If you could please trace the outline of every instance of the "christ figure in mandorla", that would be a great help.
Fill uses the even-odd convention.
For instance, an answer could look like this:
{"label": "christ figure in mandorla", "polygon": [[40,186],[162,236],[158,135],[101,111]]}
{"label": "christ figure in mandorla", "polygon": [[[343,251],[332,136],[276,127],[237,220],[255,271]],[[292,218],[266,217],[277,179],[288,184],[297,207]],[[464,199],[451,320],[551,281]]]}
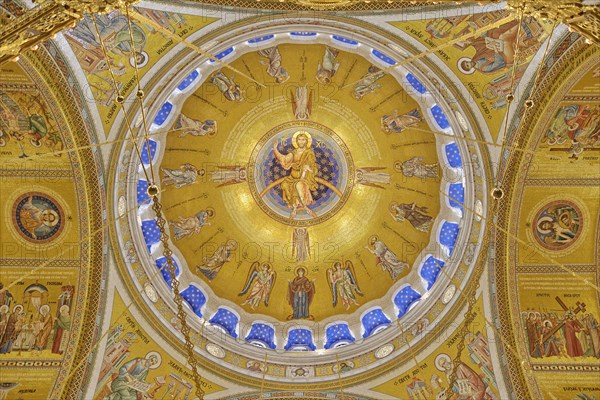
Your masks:
{"label": "christ figure in mandorla", "polygon": [[281,181],[282,196],[285,203],[291,210],[290,219],[294,219],[298,210],[304,210],[313,218],[317,218],[317,214],[308,207],[315,202],[314,201],[311,191],[316,191],[318,185],[316,180],[317,166],[315,154],[311,147],[312,141],[311,135],[305,131],[299,131],[294,134],[292,141],[294,148],[290,153],[282,154],[277,147],[277,141],[273,145],[273,150],[276,158],[281,167],[291,172]]}

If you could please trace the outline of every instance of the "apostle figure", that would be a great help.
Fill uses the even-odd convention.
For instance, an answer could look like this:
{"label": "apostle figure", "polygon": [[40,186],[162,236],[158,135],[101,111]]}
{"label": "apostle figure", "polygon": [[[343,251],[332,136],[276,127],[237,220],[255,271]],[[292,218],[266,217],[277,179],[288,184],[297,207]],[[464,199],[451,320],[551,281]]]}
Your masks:
{"label": "apostle figure", "polygon": [[219,183],[216,187],[221,187],[229,185],[237,184],[246,181],[247,175],[245,166],[218,166],[216,170],[210,173],[210,178],[212,182]]}
{"label": "apostle figure", "polygon": [[565,341],[565,345],[567,353],[570,357],[578,357],[583,355],[583,352],[581,344],[577,335],[582,329],[581,324],[576,320],[574,312],[568,311],[565,317],[563,325],[563,332]]}
{"label": "apostle figure", "polygon": [[210,79],[210,83],[214,84],[219,90],[227,100],[232,101],[239,102],[244,100],[243,93],[239,85],[234,82],[234,77],[228,78],[225,74],[218,70]]}
{"label": "apostle figure", "polygon": [[135,358],[123,364],[119,370],[118,374],[115,372],[111,386],[112,393],[105,400],[135,400],[139,399],[137,390],[129,385],[136,382],[144,383],[150,370],[158,368],[161,363],[161,357],[159,353],[152,351],[147,354],[145,358]]}
{"label": "apostle figure", "polygon": [[39,331],[36,337],[34,346],[34,350],[41,351],[46,349],[53,326],[53,320],[50,314],[50,308],[47,304],[40,307],[40,318],[38,322],[37,321]]}
{"label": "apostle figure", "polygon": [[183,131],[179,134],[179,138],[184,137],[188,134],[192,136],[204,136],[208,135],[211,136],[217,134],[217,123],[215,120],[211,120],[201,121],[186,117],[184,114],[180,114],[174,127],[176,129],[174,130]]}
{"label": "apostle figure", "polygon": [[400,133],[410,127],[418,125],[423,120],[417,108],[407,113],[398,116],[398,111],[399,110],[395,109],[392,115],[384,115],[381,119],[381,128],[386,134],[395,133]]}
{"label": "apostle figure", "polygon": [[177,240],[200,233],[203,226],[211,224],[207,220],[214,216],[214,211],[210,209],[202,210],[195,215],[187,218],[180,216],[179,217],[178,221],[169,221],[169,226],[173,229],[175,240]]}
{"label": "apostle figure", "polygon": [[316,80],[321,83],[325,85],[330,84],[333,77],[339,68],[340,64],[335,62],[335,59],[340,52],[336,49],[326,47],[322,60],[318,67],[316,75]]}
{"label": "apostle figure", "polygon": [[16,305],[13,309],[12,314],[6,315],[7,319],[2,337],[0,339],[0,354],[5,354],[11,352],[12,348],[21,332],[23,324],[23,305]]}
{"label": "apostle figure", "polygon": [[455,386],[451,389],[458,394],[460,399],[469,400],[491,400],[492,398],[488,392],[487,386],[480,376],[470,367],[464,363],[459,361],[456,366],[447,354],[441,352],[435,359],[434,363],[437,369],[445,373],[449,381],[454,368],[456,368],[456,379]]}
{"label": "apostle figure", "polygon": [[162,182],[166,186],[173,185],[177,188],[180,188],[184,186],[190,185],[196,182],[198,176],[202,176],[206,173],[204,169],[198,169],[193,165],[187,163],[181,165],[179,170],[173,169],[161,168],[164,175]]}
{"label": "apostle figure", "polygon": [[600,326],[597,321],[591,313],[588,313],[583,320],[583,323],[585,331],[590,337],[592,352],[591,356],[598,358],[600,358]]}
{"label": "apostle figure", "polygon": [[232,253],[237,247],[237,242],[232,239],[224,243],[214,252],[212,256],[203,258],[204,264],[197,266],[198,271],[202,273],[210,280],[214,279],[224,264],[230,260]]}
{"label": "apostle figure", "polygon": [[408,220],[414,228],[422,232],[428,232],[433,222],[433,218],[427,214],[427,207],[421,207],[416,205],[415,203],[407,204],[393,202],[390,206],[390,213],[393,219],[399,222],[402,222]]}
{"label": "apostle figure", "polygon": [[52,353],[57,354],[62,354],[67,346],[70,328],[71,328],[71,320],[69,314],[69,306],[64,305],[59,308],[59,315],[56,320],[54,326],[54,339],[52,349]]}
{"label": "apostle figure", "polygon": [[259,263],[255,261],[250,268],[243,290],[238,294],[241,296],[251,291],[242,305],[249,304],[253,310],[257,308],[261,301],[267,306],[269,305],[269,300],[271,291],[275,283],[277,277],[277,273],[273,269],[271,265],[267,263],[264,263],[258,268]]}
{"label": "apostle figure", "polygon": [[318,172],[315,154],[311,147],[312,139],[309,133],[305,131],[299,131],[294,134],[292,141],[295,149],[285,155],[279,152],[277,146],[277,142],[273,142],[273,152],[279,164],[286,170],[290,170],[290,174],[286,176],[281,184],[282,194],[283,200],[291,210],[290,219],[294,219],[298,209],[303,209],[314,218],[318,217],[309,207],[314,201],[311,191],[317,191],[316,173]]}
{"label": "apostle figure", "polygon": [[371,65],[368,69],[367,73],[356,83],[353,90],[352,95],[356,100],[360,100],[366,95],[372,92],[381,87],[382,85],[375,83],[385,75],[383,71],[377,67]]}
{"label": "apostle figure", "polygon": [[268,63],[262,60],[260,62],[267,65],[267,69],[266,71],[268,75],[276,79],[276,83],[283,83],[289,79],[289,75],[287,71],[282,67],[282,58],[277,46],[257,51],[260,56],[265,57],[269,59]]}
{"label": "apostle figure", "polygon": [[526,324],[526,329],[528,341],[529,352],[532,358],[542,358],[541,340],[542,338],[541,334],[542,328],[541,323],[534,312],[529,312],[527,317]]}
{"label": "apostle figure", "polygon": [[415,177],[423,179],[430,178],[438,178],[438,163],[428,164],[423,163],[424,158],[420,156],[416,156],[402,163],[398,162],[393,166],[397,171],[402,172],[404,176],[409,177]]}
{"label": "apostle figure", "polygon": [[293,314],[287,317],[288,320],[295,319],[308,319],[312,320],[315,318],[310,314],[309,307],[313,300],[315,292],[315,288],[314,281],[309,280],[306,276],[306,270],[303,266],[296,269],[296,276],[292,281],[288,281],[288,293],[287,298],[288,302],[293,309]]}
{"label": "apostle figure", "polygon": [[366,247],[367,250],[376,256],[376,265],[380,266],[384,271],[388,272],[392,279],[396,280],[401,273],[406,269],[409,268],[409,264],[398,259],[396,255],[390,250],[388,248],[383,241],[379,240],[378,236],[372,236],[368,244],[374,248]]}
{"label": "apostle figure", "polygon": [[297,262],[303,262],[309,258],[310,258],[310,244],[308,230],[305,228],[295,228],[293,233],[292,244],[292,257],[296,257],[295,258]]}
{"label": "apostle figure", "polygon": [[384,189],[384,184],[390,184],[391,180],[391,176],[387,173],[381,172],[376,172],[385,169],[385,167],[363,167],[357,169],[355,173],[355,180],[356,184],[360,184],[377,188]]}

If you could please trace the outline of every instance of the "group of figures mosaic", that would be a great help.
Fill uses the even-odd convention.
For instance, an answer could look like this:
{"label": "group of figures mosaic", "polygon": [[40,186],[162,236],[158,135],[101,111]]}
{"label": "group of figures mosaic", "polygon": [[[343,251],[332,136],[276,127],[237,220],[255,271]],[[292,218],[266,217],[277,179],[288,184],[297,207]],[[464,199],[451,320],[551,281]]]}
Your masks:
{"label": "group of figures mosaic", "polygon": [[556,296],[556,300],[563,312],[532,310],[521,313],[522,321],[526,331],[529,354],[531,358],[539,359],[550,357],[578,358],[583,357],[589,357],[600,358],[600,327],[597,316],[587,311],[585,303],[577,301],[574,306],[568,307],[560,297]]}
{"label": "group of figures mosaic", "polygon": [[22,293],[20,303],[9,290],[4,290],[3,284],[0,282],[0,354],[30,352],[38,356],[46,350],[50,350],[50,354],[62,355],[67,347],[71,325],[71,312],[74,293],[74,286],[62,286],[60,294],[54,299],[50,299],[47,287],[41,284],[32,284],[26,287]]}
{"label": "group of figures mosaic", "polygon": [[588,104],[570,104],[560,107],[553,118],[547,131],[544,140],[550,147],[550,151],[565,152],[569,154],[569,158],[577,160],[585,150],[597,150],[600,146],[600,105],[592,103]]}
{"label": "group of figures mosaic", "polygon": [[64,146],[57,124],[48,105],[38,93],[33,92],[38,90],[33,88],[30,92],[26,90],[22,92],[8,92],[0,91],[0,148],[4,147],[8,148],[12,146],[20,158],[27,158],[42,153],[42,146],[46,147],[46,152],[52,152],[57,157],[61,157]]}

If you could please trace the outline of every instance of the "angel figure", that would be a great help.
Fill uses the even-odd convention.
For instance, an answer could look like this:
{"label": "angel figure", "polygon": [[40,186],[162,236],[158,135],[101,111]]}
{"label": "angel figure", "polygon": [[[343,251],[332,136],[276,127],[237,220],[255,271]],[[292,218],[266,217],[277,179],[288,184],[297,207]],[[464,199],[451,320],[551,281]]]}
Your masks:
{"label": "angel figure", "polygon": [[165,186],[173,185],[177,188],[180,188],[195,183],[198,176],[202,176],[206,173],[204,169],[198,169],[192,164],[185,163],[180,166],[179,170],[175,169],[160,168],[164,175],[162,182]]}
{"label": "angel figure", "polygon": [[169,226],[173,229],[175,240],[179,240],[189,236],[200,233],[203,226],[210,225],[207,219],[214,217],[214,211],[210,209],[202,210],[195,215],[187,218],[179,216],[178,221],[169,221]]}
{"label": "angel figure", "polygon": [[416,156],[404,162],[395,162],[394,167],[398,172],[402,172],[403,175],[407,177],[417,177],[422,179],[431,178],[438,178],[438,163],[428,164],[423,163],[424,158],[421,156]]}
{"label": "angel figure", "polygon": [[382,70],[375,66],[371,65],[368,69],[367,73],[356,83],[353,90],[352,95],[356,100],[360,100],[366,95],[372,92],[381,87],[381,85],[375,82],[382,78],[385,74]]}
{"label": "angel figure", "polygon": [[276,83],[283,83],[289,79],[289,75],[287,71],[282,67],[282,58],[277,46],[257,51],[260,56],[268,58],[269,62],[262,60],[259,61],[263,64],[268,66],[266,71],[268,75],[276,79]]}
{"label": "angel figure", "polygon": [[345,263],[345,267],[343,267],[341,262],[335,261],[332,268],[327,269],[327,276],[329,285],[333,298],[333,306],[337,306],[338,298],[342,304],[348,311],[351,305],[360,305],[356,300],[354,292],[361,296],[363,295],[358,286],[355,270],[351,261],[347,260]]}
{"label": "angel figure", "polygon": [[209,120],[203,121],[195,120],[184,115],[185,114],[180,114],[180,115],[176,122],[174,128],[178,131],[182,131],[179,135],[180,138],[184,137],[188,135],[195,136],[207,136],[205,135],[214,136],[217,132],[217,122],[214,120]]}
{"label": "angel figure", "polygon": [[433,218],[427,214],[427,207],[421,207],[416,205],[415,203],[407,204],[392,202],[390,206],[390,214],[395,221],[402,222],[407,220],[412,224],[414,228],[422,232],[428,232],[433,222]]}
{"label": "angel figure", "polygon": [[385,169],[385,167],[364,167],[362,168],[357,168],[355,175],[355,179],[356,183],[368,186],[384,189],[383,184],[390,184],[390,180],[391,176],[389,174],[381,172],[374,172]]}
{"label": "angel figure", "polygon": [[295,258],[297,262],[303,262],[310,257],[310,244],[308,230],[305,228],[295,228],[293,233],[292,242],[292,257],[296,257]]}
{"label": "angel figure", "polygon": [[330,84],[333,77],[336,73],[339,68],[340,64],[335,62],[335,59],[340,52],[336,49],[326,47],[325,52],[323,56],[322,61],[318,66],[316,76],[316,80],[321,83],[325,85]]}
{"label": "angel figure", "polygon": [[219,90],[227,100],[232,101],[239,102],[244,101],[243,92],[239,85],[235,83],[233,76],[230,78],[220,71],[217,71],[210,79],[210,83],[214,84]]}
{"label": "angel figure", "polygon": [[409,128],[417,125],[423,120],[417,108],[407,113],[398,116],[398,112],[397,108],[392,115],[384,115],[381,119],[381,128],[386,134],[395,133],[400,133]]}
{"label": "angel figure", "polygon": [[409,268],[409,264],[398,259],[396,255],[376,236],[372,236],[369,241],[369,245],[374,248],[366,247],[367,250],[376,256],[376,264],[381,267],[384,271],[388,272],[393,280],[396,280],[401,273],[406,269]]}
{"label": "angel figure", "polygon": [[237,242],[232,239],[220,245],[218,249],[214,252],[212,256],[203,258],[203,264],[197,266],[198,272],[202,273],[210,280],[214,279],[222,267],[227,262],[231,259],[232,253],[237,247]]}
{"label": "angel figure", "polygon": [[298,87],[295,91],[291,90],[292,110],[296,119],[301,120],[305,120],[309,118],[312,111],[312,90],[309,91],[307,85]]}
{"label": "angel figure", "polygon": [[216,171],[211,172],[211,181],[218,183],[217,187],[219,187],[241,183],[245,181],[247,177],[246,168],[242,166],[218,166]]}
{"label": "angel figure", "polygon": [[249,304],[253,311],[257,308],[261,301],[267,306],[269,305],[269,300],[271,292],[277,278],[277,274],[269,263],[264,263],[259,267],[259,262],[254,262],[249,269],[244,287],[238,295],[240,296],[244,295],[250,291],[242,305]]}

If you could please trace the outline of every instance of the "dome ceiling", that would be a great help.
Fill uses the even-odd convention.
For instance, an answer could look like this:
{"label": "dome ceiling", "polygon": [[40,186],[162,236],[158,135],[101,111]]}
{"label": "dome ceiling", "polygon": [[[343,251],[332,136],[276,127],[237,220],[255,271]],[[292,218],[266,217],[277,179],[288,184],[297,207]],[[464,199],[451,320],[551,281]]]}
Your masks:
{"label": "dome ceiling", "polygon": [[[296,31],[272,24],[265,29],[221,40],[232,45],[214,50],[215,58],[192,61],[163,92],[163,99],[151,114],[150,143],[140,148],[146,173],[152,168],[160,179],[160,199],[168,225],[182,295],[195,316],[191,321],[198,331],[223,332],[224,338],[205,350],[214,357],[229,359],[228,351],[244,356],[250,363],[261,359],[254,347],[272,349],[271,363],[290,358],[300,365],[314,359],[317,350],[324,364],[334,356],[337,347],[352,366],[359,345],[375,351],[381,345],[383,358],[397,347],[384,345],[399,331],[378,334],[404,315],[432,320],[451,309],[432,307],[438,302],[449,304],[457,287],[446,289],[460,262],[451,256],[464,253],[469,235],[477,237],[483,233],[466,207],[483,210],[483,198],[474,199],[482,185],[474,186],[471,165],[462,160],[481,159],[476,147],[466,146],[453,137],[464,133],[455,115],[470,113],[451,109],[421,70],[389,67],[405,56],[357,33],[351,39],[328,29],[305,26]],[[133,245],[142,264],[131,258],[133,276],[148,276],[138,281],[163,321],[172,321],[161,302],[170,303],[168,273],[157,226],[148,200],[146,175],[130,143],[122,147],[120,159],[131,167],[118,171],[124,181],[115,199],[119,210],[137,209],[137,214],[123,220],[119,229],[128,233],[122,242],[125,258]],[[464,267],[470,272],[477,250],[476,241],[468,246],[470,255]],[[320,381],[334,370],[307,373],[309,380]],[[377,365],[376,357],[355,372],[367,371]],[[275,380],[294,380],[292,370]],[[463,270],[455,283],[465,286]]]}
{"label": "dome ceiling", "polygon": [[[153,2],[84,19],[0,68],[0,178],[2,185],[0,280],[0,398],[193,398],[195,390],[166,256],[171,250],[205,399],[320,398],[386,399],[409,398],[597,398],[599,297],[598,164],[598,49],[560,23],[525,17],[521,24],[503,2],[484,5],[417,2],[349,2],[337,12],[306,12],[299,2],[240,1],[218,8],[205,3]],[[37,22],[13,0],[0,5],[0,21],[10,14],[30,17],[26,40],[35,39]],[[156,182],[169,247],[165,250],[148,188]],[[2,39],[12,24],[0,29],[0,60],[6,59]],[[311,7],[328,7],[338,0],[308,1]],[[502,186],[504,197],[494,201],[489,193]],[[114,98],[118,91],[124,96],[123,111]],[[505,101],[510,90],[516,95],[512,105]]]}

